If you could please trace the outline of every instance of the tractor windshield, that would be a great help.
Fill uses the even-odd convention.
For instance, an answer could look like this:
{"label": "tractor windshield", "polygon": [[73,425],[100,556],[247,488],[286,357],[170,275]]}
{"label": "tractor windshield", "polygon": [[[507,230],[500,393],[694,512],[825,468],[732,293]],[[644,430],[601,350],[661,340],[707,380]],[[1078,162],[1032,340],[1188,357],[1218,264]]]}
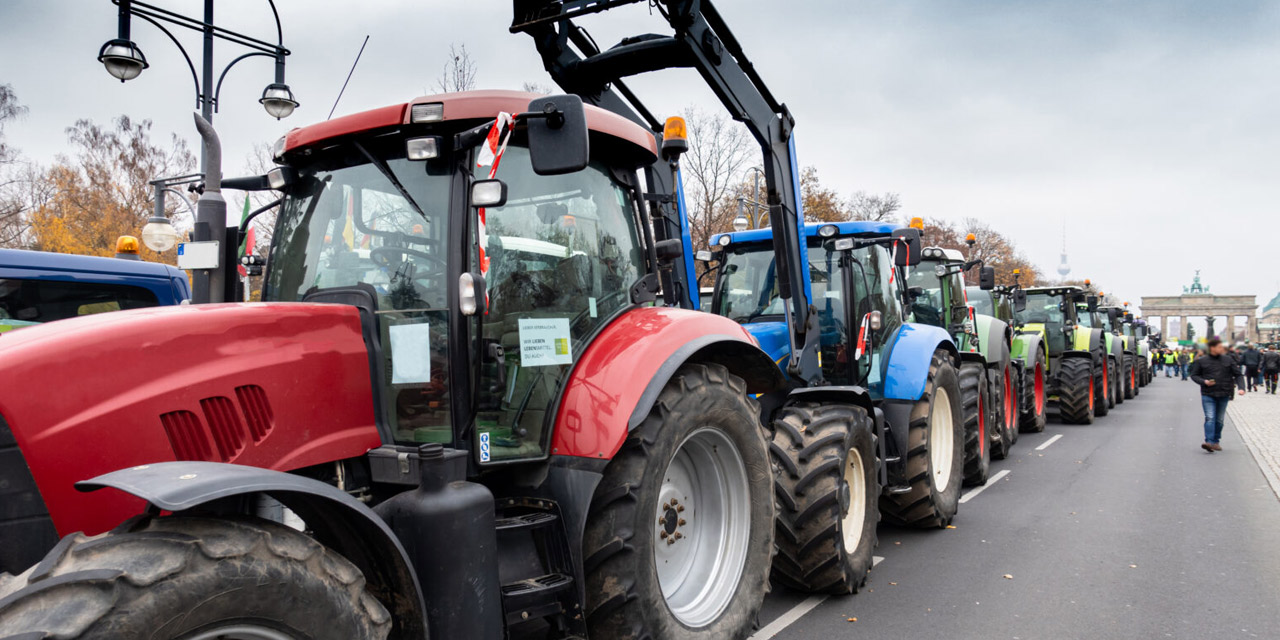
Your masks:
{"label": "tractor windshield", "polygon": [[941,264],[934,262],[924,262],[919,267],[911,269],[906,284],[912,292],[911,311],[915,322],[941,327],[946,327],[945,317],[948,305],[942,286],[942,278],[937,275],[936,268],[941,268]]}
{"label": "tractor windshield", "polygon": [[452,441],[449,395],[447,259],[451,175],[445,163],[412,162],[403,157],[403,143],[369,149],[377,158],[382,151],[391,156],[372,164],[362,153],[335,154],[302,171],[298,183],[289,189],[281,207],[268,263],[263,299],[271,301],[303,301],[336,288],[364,286],[375,294],[377,325],[384,360],[383,417],[400,441]]}
{"label": "tractor windshield", "polygon": [[[772,244],[761,242],[732,247],[726,253],[717,308],[719,314],[744,324],[764,320],[782,320],[783,307],[777,286],[775,256]],[[844,326],[843,313],[839,312],[841,295],[838,280],[838,254],[824,248],[816,238],[808,248],[812,300],[822,314],[821,320],[828,324]]]}
{"label": "tractor windshield", "polygon": [[999,318],[993,305],[993,297],[990,292],[984,291],[977,287],[967,287],[966,291],[969,303],[973,308],[975,313]]}

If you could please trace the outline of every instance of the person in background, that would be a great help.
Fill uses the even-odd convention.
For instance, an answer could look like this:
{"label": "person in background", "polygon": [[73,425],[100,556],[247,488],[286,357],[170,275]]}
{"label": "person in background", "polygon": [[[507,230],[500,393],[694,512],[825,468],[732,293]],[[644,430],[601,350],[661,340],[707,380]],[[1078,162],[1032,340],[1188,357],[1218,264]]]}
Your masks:
{"label": "person in background", "polygon": [[1187,349],[1183,348],[1179,352],[1176,358],[1177,369],[1180,373],[1183,381],[1188,380],[1188,373],[1189,365],[1191,361],[1191,357]]}
{"label": "person in background", "polygon": [[1200,386],[1205,420],[1204,428],[1205,440],[1201,448],[1211,453],[1222,450],[1220,440],[1228,404],[1237,390],[1240,395],[1245,394],[1243,378],[1236,360],[1226,353],[1226,348],[1216,336],[1207,342],[1208,354],[1196,359],[1189,368],[1191,380]]}
{"label": "person in background", "polygon": [[1262,354],[1249,342],[1240,354],[1240,361],[1244,369],[1247,386],[1247,391],[1252,392],[1256,391],[1258,386]]}
{"label": "person in background", "polygon": [[1157,349],[1151,349],[1151,357],[1152,377],[1156,376],[1163,370],[1163,356],[1161,351]]}
{"label": "person in background", "polygon": [[1266,348],[1262,356],[1262,364],[1261,368],[1265,379],[1265,387],[1266,393],[1276,395],[1277,384],[1280,379],[1280,353],[1274,349]]}
{"label": "person in background", "polygon": [[1172,377],[1172,374],[1177,366],[1176,356],[1171,349],[1165,349],[1163,356],[1165,367],[1166,378]]}

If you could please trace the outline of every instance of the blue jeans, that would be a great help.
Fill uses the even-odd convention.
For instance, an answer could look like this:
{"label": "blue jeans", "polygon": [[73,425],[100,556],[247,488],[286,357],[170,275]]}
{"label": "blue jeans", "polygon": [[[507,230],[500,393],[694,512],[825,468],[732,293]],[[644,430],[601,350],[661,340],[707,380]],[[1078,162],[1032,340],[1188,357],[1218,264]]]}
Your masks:
{"label": "blue jeans", "polygon": [[1219,444],[1229,401],[1231,396],[1217,397],[1202,395],[1202,406],[1205,418],[1204,430],[1206,443]]}
{"label": "blue jeans", "polygon": [[1181,373],[1182,379],[1184,381],[1188,379],[1189,363],[1187,364],[1180,364],[1179,367]]}

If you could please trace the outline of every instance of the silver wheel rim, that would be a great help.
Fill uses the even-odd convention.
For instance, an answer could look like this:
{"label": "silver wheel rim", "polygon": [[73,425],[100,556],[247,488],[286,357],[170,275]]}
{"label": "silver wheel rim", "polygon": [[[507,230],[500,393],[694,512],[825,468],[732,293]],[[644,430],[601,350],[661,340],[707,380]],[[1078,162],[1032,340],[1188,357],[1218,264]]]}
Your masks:
{"label": "silver wheel rim", "polygon": [[935,393],[931,410],[929,447],[934,486],[940,492],[945,491],[949,484],[953,461],[952,450],[954,445],[953,422],[949,393],[945,388],[938,388]]}
{"label": "silver wheel rim", "polygon": [[705,427],[694,431],[681,443],[663,475],[656,515],[657,526],[654,536],[654,561],[662,594],[670,611],[684,625],[695,628],[706,626],[721,614],[733,598],[742,574],[749,544],[751,503],[746,467],[736,446],[722,431]]}
{"label": "silver wheel rim", "polygon": [[250,624],[234,624],[202,632],[196,635],[189,637],[185,640],[295,640],[292,636],[273,629]]}
{"label": "silver wheel rim", "polygon": [[855,552],[860,544],[864,525],[867,502],[864,469],[863,462],[859,453],[856,449],[850,449],[849,454],[849,462],[845,465],[844,479],[849,496],[845,513],[841,523],[844,549],[848,555]]}

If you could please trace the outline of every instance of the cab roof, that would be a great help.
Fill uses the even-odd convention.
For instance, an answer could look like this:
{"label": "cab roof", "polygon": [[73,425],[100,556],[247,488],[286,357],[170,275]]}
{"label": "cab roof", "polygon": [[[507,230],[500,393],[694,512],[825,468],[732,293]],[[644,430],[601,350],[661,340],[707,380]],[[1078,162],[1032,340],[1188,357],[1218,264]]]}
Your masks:
{"label": "cab roof", "polygon": [[949,262],[964,262],[965,258],[961,252],[955,249],[935,247],[927,247],[922,252],[922,260],[926,261],[931,260],[937,261],[940,260],[945,260]]}
{"label": "cab roof", "polygon": [[1060,286],[1042,286],[1025,288],[1027,295],[1038,294],[1044,294],[1054,296],[1063,295],[1073,293],[1081,293],[1085,291],[1082,287],[1075,285],[1064,285]]}
{"label": "cab roof", "polygon": [[41,272],[47,275],[70,272],[86,274],[100,273],[105,275],[153,278],[186,278],[185,273],[169,265],[151,262],[92,256],[12,249],[0,249],[0,278],[6,272],[21,271],[30,273],[30,277],[36,278],[41,277]]}
{"label": "cab roof", "polygon": [[[893,224],[885,222],[861,221],[831,223],[823,222],[805,224],[803,228],[804,236],[808,238],[817,235],[820,228],[827,226],[834,226],[837,230],[833,237],[868,235],[881,236],[891,234],[895,228]],[[730,238],[729,245],[744,243],[772,241],[772,228],[764,228],[738,232],[716,234],[711,237],[709,244],[714,247],[719,246],[720,238],[726,236]]]}
{"label": "cab roof", "polygon": [[[494,119],[500,111],[515,114],[527,111],[531,102],[544,94],[505,90],[478,90],[463,92],[422,96],[410,101],[348,115],[291,130],[285,137],[284,151],[288,152],[333,139],[411,123],[410,118],[412,106],[440,102],[443,106],[443,121]],[[645,150],[656,160],[658,153],[656,139],[651,132],[622,116],[592,105],[584,105],[588,130],[608,135],[633,144]]]}

